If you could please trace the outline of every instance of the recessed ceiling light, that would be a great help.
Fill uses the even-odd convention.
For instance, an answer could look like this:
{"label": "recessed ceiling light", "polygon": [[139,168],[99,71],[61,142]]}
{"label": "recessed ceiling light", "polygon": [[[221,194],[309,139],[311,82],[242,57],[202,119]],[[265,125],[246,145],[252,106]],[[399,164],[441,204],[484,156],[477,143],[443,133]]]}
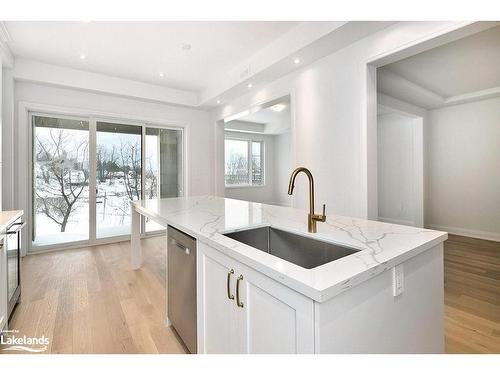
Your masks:
{"label": "recessed ceiling light", "polygon": [[270,107],[270,109],[276,112],[281,112],[286,108],[286,104],[282,103],[278,103]]}
{"label": "recessed ceiling light", "polygon": [[181,47],[184,51],[189,51],[191,48],[192,47],[191,44],[187,43],[183,43],[182,42]]}
{"label": "recessed ceiling light", "polygon": [[300,64],[300,59],[299,58],[296,58],[293,60],[294,64],[298,65],[296,64]]}
{"label": "recessed ceiling light", "polygon": [[81,60],[85,60],[87,56],[85,55],[87,54],[81,53],[79,57],[80,57]]}
{"label": "recessed ceiling light", "polygon": [[160,78],[163,78],[164,77],[164,73],[162,72],[160,72],[159,75]]}
{"label": "recessed ceiling light", "polygon": [[217,100],[216,103],[219,104],[221,103],[221,100]]}
{"label": "recessed ceiling light", "polygon": [[253,84],[252,83],[248,83],[247,86],[248,88],[252,88],[253,86]]}

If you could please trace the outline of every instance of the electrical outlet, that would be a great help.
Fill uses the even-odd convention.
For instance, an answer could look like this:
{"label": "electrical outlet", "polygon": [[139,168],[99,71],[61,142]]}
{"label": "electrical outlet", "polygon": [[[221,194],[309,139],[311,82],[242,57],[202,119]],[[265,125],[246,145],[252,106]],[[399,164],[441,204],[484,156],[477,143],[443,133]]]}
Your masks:
{"label": "electrical outlet", "polygon": [[404,273],[403,264],[402,264],[395,266],[393,269],[393,296],[397,296],[401,295],[404,291]]}

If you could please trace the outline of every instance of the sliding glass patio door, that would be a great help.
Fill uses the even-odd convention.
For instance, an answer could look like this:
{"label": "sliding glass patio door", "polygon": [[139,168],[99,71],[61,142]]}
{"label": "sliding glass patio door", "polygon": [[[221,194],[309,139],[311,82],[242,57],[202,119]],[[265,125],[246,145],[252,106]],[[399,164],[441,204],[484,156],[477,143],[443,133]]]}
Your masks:
{"label": "sliding glass patio door", "polygon": [[130,234],[130,200],[140,200],[142,196],[142,127],[140,126],[97,121],[96,126],[96,237],[98,239]]}
{"label": "sliding glass patio door", "polygon": [[[156,127],[147,127],[145,131],[145,192],[145,199],[178,197],[183,195],[183,139],[182,131],[177,129],[168,129]],[[157,230],[164,229],[162,226],[146,218],[145,225],[145,230],[149,232]]]}
{"label": "sliding glass patio door", "polygon": [[35,246],[41,246],[89,240],[89,124],[88,120],[65,117],[32,116],[33,126],[33,145],[32,182],[33,186],[32,207],[32,241]]}
{"label": "sliding glass patio door", "polygon": [[[184,137],[182,129],[140,124],[129,124],[118,121],[99,120],[56,115],[32,114],[32,200],[31,204],[32,218],[31,228],[32,238],[32,248],[41,249],[57,246],[66,246],[77,243],[87,243],[91,244],[120,239],[130,234],[130,204],[131,200],[176,197],[184,195]],[[166,229],[150,220],[143,222],[143,233]]]}

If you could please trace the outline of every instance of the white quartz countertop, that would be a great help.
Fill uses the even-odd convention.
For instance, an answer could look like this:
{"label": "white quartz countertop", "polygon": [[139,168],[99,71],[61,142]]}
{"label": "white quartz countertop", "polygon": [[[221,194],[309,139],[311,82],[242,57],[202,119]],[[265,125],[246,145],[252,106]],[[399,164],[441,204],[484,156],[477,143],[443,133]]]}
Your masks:
{"label": "white quartz countertop", "polygon": [[[302,210],[211,196],[189,197],[133,201],[136,211],[163,225],[171,225],[222,252],[303,294],[317,301],[322,302],[428,249],[446,240],[448,235],[444,232],[327,214],[327,219],[325,223],[318,222],[316,234],[307,233],[307,212]],[[306,269],[239,242],[221,234],[248,228],[262,227],[267,225],[317,239],[361,249],[356,253],[312,269]]]}
{"label": "white quartz countertop", "polygon": [[0,211],[0,233],[3,233],[7,227],[13,223],[20,217],[24,214],[23,210],[13,210],[11,211]]}

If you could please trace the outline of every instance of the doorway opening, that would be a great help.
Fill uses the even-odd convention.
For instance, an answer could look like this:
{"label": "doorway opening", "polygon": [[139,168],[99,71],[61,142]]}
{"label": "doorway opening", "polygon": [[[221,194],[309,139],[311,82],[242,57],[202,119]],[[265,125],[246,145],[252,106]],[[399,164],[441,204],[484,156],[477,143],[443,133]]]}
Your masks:
{"label": "doorway opening", "polygon": [[[416,226],[415,217],[421,217],[420,226],[460,235],[496,241],[500,241],[500,180],[497,173],[500,165],[500,68],[500,26],[495,26],[377,68],[377,154],[378,220]],[[415,200],[423,202],[415,206]]]}
{"label": "doorway opening", "polygon": [[223,163],[224,197],[249,201],[284,206],[291,206],[291,198],[287,193],[288,179],[293,165],[292,156],[292,119],[291,98],[289,94],[259,105],[253,106],[239,113],[226,117],[219,126],[224,130],[219,134],[223,139],[223,156],[216,162]]}

